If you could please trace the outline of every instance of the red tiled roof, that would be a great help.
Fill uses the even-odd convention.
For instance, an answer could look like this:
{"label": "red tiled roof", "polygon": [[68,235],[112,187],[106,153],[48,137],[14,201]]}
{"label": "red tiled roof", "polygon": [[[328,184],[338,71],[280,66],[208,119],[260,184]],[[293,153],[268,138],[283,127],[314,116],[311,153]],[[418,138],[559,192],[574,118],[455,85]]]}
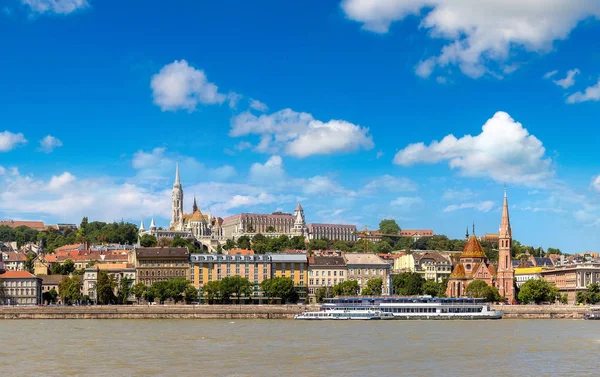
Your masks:
{"label": "red tiled roof", "polygon": [[25,254],[21,253],[13,252],[4,252],[4,256],[5,255],[8,257],[4,260],[8,262],[19,261],[26,261],[27,258]]}
{"label": "red tiled roof", "polygon": [[227,254],[230,255],[254,255],[254,251],[253,250],[245,249],[230,249]]}
{"label": "red tiled roof", "polygon": [[6,272],[0,275],[0,279],[8,279],[27,278],[35,278],[36,276],[32,274],[27,271],[6,271]]}
{"label": "red tiled roof", "polygon": [[400,234],[402,236],[412,236],[416,234],[421,234],[419,235],[424,236],[433,235],[434,233],[432,229],[418,229],[414,230],[408,229],[401,229]]}
{"label": "red tiled roof", "polygon": [[40,230],[46,230],[46,227],[42,221],[19,221],[10,220],[6,221],[0,221],[0,226],[4,225],[9,227],[14,228],[21,226],[25,226],[33,229]]}

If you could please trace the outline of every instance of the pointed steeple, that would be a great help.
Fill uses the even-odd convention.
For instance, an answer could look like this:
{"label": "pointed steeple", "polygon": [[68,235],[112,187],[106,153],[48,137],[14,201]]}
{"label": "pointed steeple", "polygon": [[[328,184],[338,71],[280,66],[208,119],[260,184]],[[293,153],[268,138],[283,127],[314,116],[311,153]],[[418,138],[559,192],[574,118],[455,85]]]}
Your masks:
{"label": "pointed steeple", "polygon": [[144,222],[142,219],[139,229],[140,233],[141,232],[145,231]]}
{"label": "pointed steeple", "polygon": [[465,239],[468,240],[469,238],[469,230],[467,225],[466,230]]}
{"label": "pointed steeple", "polygon": [[192,213],[196,213],[194,212],[198,211],[198,205],[197,207],[196,198],[194,194],[193,206]]}
{"label": "pointed steeple", "polygon": [[180,164],[176,163],[176,172],[175,181],[175,185],[180,185],[180,178],[179,169],[179,165]]}
{"label": "pointed steeple", "polygon": [[155,222],[153,216],[151,221],[150,228],[148,229],[152,230],[157,228],[156,227]]}
{"label": "pointed steeple", "polygon": [[303,211],[303,209],[299,201],[295,209],[295,211]]}
{"label": "pointed steeple", "polygon": [[510,224],[508,204],[507,196],[506,187],[504,189],[504,198],[503,205],[501,222],[500,226],[499,235],[500,238],[512,238],[512,232]]}

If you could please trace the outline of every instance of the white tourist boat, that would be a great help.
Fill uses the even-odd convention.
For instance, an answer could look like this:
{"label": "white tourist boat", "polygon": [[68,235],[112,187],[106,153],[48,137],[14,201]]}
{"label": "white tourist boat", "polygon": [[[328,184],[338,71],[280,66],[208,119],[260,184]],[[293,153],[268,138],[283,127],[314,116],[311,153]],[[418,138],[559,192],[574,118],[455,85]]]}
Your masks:
{"label": "white tourist boat", "polygon": [[453,319],[464,320],[487,319],[501,319],[504,312],[497,310],[492,310],[490,304],[481,299],[469,298],[434,298],[429,296],[409,297],[389,297],[340,297],[326,300],[321,309],[325,311],[340,311],[349,312],[354,310],[359,311],[371,310],[379,312],[383,315],[399,319],[442,320],[449,320]]}
{"label": "white tourist boat", "polygon": [[393,315],[389,313],[384,313],[380,311],[367,309],[361,310],[349,310],[329,309],[331,310],[326,310],[311,312],[304,312],[294,317],[297,320],[371,320],[390,319],[394,319]]}

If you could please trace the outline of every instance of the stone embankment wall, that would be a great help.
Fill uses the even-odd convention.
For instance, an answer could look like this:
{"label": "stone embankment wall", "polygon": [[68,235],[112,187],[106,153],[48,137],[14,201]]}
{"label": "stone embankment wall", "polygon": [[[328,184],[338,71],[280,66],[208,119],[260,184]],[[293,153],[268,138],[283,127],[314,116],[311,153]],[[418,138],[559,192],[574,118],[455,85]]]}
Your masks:
{"label": "stone embankment wall", "polygon": [[[132,306],[65,306],[43,307],[16,307],[0,306],[0,319],[292,319],[295,315],[304,311],[318,310],[316,306],[293,305],[164,305],[134,305]],[[566,305],[496,305],[492,309],[503,310],[505,319],[582,319],[589,307]]]}
{"label": "stone embankment wall", "polygon": [[498,310],[502,310],[504,314],[503,318],[510,319],[583,319],[585,312],[589,310],[589,307],[570,305],[494,305],[493,309]]}
{"label": "stone embankment wall", "polygon": [[0,319],[290,319],[300,312],[310,310],[310,308],[300,305],[174,305],[134,305],[130,306],[67,306],[45,307],[14,307],[0,306]]}

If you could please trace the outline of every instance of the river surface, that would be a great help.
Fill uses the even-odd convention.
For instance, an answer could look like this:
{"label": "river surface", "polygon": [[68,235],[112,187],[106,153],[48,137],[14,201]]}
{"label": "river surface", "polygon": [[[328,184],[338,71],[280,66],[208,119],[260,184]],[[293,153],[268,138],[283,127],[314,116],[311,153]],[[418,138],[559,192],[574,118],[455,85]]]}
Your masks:
{"label": "river surface", "polygon": [[352,321],[226,320],[0,320],[0,375],[5,376],[327,376],[600,376],[600,321],[566,320],[504,320],[497,321]]}

